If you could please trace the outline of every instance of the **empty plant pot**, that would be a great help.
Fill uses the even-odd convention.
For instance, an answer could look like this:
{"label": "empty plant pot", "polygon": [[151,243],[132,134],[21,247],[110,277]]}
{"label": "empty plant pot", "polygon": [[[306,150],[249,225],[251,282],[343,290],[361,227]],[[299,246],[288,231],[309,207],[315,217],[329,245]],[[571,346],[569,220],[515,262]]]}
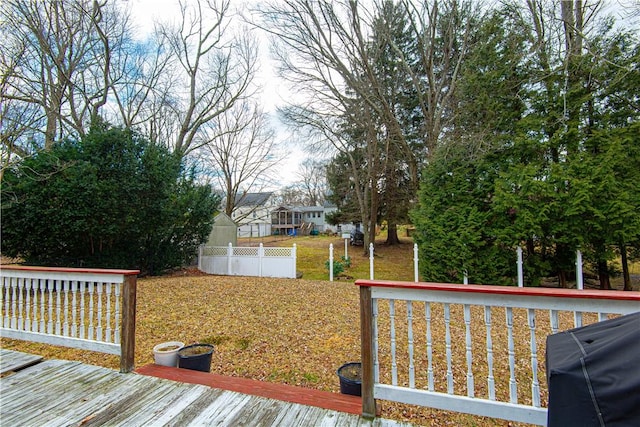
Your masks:
{"label": "empty plant pot", "polygon": [[173,341],[169,342],[165,342],[157,345],[153,347],[154,360],[156,364],[164,366],[176,367],[178,359],[177,356],[179,350],[184,347],[184,343],[180,342]]}
{"label": "empty plant pot", "polygon": [[340,381],[340,393],[357,396],[361,396],[361,387],[362,383],[361,364],[360,362],[351,362],[343,365],[336,371]]}
{"label": "empty plant pot", "polygon": [[210,372],[212,354],[214,349],[213,345],[207,344],[194,344],[181,348],[178,352],[178,367],[181,368],[205,372]]}

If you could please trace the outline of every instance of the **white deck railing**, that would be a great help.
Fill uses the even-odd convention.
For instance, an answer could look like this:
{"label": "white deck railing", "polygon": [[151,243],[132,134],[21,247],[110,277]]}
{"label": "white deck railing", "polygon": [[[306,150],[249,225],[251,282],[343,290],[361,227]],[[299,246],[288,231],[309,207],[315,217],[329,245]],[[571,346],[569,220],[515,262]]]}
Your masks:
{"label": "white deck railing", "polygon": [[235,247],[230,244],[226,247],[206,246],[201,246],[199,252],[198,269],[209,274],[249,276],[258,277],[271,277],[296,278],[296,245],[290,248],[284,247],[264,247],[262,243],[256,247]]}
{"label": "white deck railing", "polygon": [[493,286],[359,280],[355,283],[360,286],[363,378],[363,416],[375,416],[377,399],[386,400],[546,426],[547,416],[547,391],[544,361],[546,337],[550,334],[595,322],[614,316],[640,311],[640,292],[529,288]]}
{"label": "white deck railing", "polygon": [[3,266],[0,272],[0,336],[7,338],[18,339],[96,351],[121,356],[121,372],[133,371],[134,359],[136,285],[138,271],[125,270],[83,269],[15,266],[9,267]]}

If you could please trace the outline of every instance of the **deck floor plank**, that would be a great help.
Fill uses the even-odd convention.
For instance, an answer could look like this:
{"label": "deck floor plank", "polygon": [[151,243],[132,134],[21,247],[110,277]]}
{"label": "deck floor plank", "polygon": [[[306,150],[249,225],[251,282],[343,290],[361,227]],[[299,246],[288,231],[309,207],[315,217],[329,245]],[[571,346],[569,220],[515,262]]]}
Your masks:
{"label": "deck floor plank", "polygon": [[35,355],[4,349],[0,349],[0,374],[4,374],[9,372],[16,371],[35,364],[43,360],[43,357]]}
{"label": "deck floor plank", "polygon": [[260,398],[258,399],[253,399],[247,404],[242,412],[236,415],[233,420],[234,425],[241,426],[272,426],[282,410],[285,403],[271,399]]}
{"label": "deck floor plank", "polygon": [[187,408],[177,408],[176,412],[171,414],[171,419],[164,424],[168,427],[179,427],[192,425],[196,425],[194,421],[200,414],[212,405],[212,402],[216,401],[223,392],[222,390],[211,389],[205,387],[204,392],[197,397]]}
{"label": "deck floor plank", "polygon": [[213,388],[206,385],[194,384],[132,373],[122,374],[110,369],[70,361],[56,360],[47,360],[0,377],[0,418],[2,425],[29,426],[181,426],[281,426],[286,427],[309,426],[342,427],[357,426],[380,427],[410,426],[403,423],[378,418],[372,421],[366,420],[357,415],[260,396]]}

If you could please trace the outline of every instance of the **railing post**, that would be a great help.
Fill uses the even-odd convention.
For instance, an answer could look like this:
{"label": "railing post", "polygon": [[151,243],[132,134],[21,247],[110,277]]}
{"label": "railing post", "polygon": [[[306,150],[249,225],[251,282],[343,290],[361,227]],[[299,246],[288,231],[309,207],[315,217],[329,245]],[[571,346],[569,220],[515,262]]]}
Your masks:
{"label": "railing post", "polygon": [[263,277],[263,263],[265,262],[264,257],[264,248],[263,243],[260,243],[258,249],[259,269],[259,274],[258,272],[259,277]]}
{"label": "railing post", "polygon": [[582,254],[580,250],[576,250],[576,288],[581,290],[584,289],[583,272],[582,258]]}
{"label": "railing post", "polygon": [[345,238],[344,241],[344,246],[345,260],[347,260],[349,258],[348,253],[348,239]]}
{"label": "railing post", "polygon": [[122,317],[121,340],[120,373],[127,373],[134,370],[135,346],[136,300],[137,275],[126,275],[123,281],[122,304]]}
{"label": "railing post", "polygon": [[523,287],[524,285],[523,263],[523,252],[522,247],[518,246],[517,251],[517,257],[518,287]]}
{"label": "railing post", "polygon": [[374,397],[374,385],[375,379],[374,374],[374,355],[373,351],[374,347],[373,322],[373,305],[371,293],[371,288],[367,286],[360,286],[360,311],[361,333],[362,383],[362,416],[366,418],[375,418],[376,414],[376,403]]}
{"label": "railing post", "polygon": [[291,251],[292,261],[292,271],[293,273],[292,278],[296,278],[297,276],[297,248],[295,242],[292,247],[292,253]]}
{"label": "railing post", "polygon": [[329,279],[332,283],[333,279],[333,244],[330,244],[329,249]]}
{"label": "railing post", "polygon": [[417,243],[414,243],[413,251],[414,253],[414,280],[415,282],[419,282],[419,257],[418,247]]}
{"label": "railing post", "polygon": [[370,269],[370,280],[374,280],[374,247],[373,243],[370,243],[369,246]]}

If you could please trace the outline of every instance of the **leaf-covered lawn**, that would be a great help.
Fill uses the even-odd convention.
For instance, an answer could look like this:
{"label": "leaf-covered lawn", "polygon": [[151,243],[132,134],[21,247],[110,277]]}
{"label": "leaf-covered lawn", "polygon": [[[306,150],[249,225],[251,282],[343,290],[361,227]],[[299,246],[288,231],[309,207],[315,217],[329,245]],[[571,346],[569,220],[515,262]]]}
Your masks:
{"label": "leaf-covered lawn", "polygon": [[[340,281],[212,276],[185,271],[184,274],[138,279],[136,331],[136,352],[135,365],[139,367],[153,362],[152,348],[158,343],[171,341],[212,343],[215,347],[211,371],[223,375],[243,377],[339,392],[339,383],[336,371],[341,364],[360,360],[359,291],[352,281]],[[508,425],[506,422],[382,402],[382,416],[427,425],[481,426]],[[2,339],[2,347],[43,355],[47,358],[71,359],[118,369],[120,358],[97,353],[11,340]],[[376,259],[377,267],[386,273],[383,279],[390,279],[393,270],[412,275],[412,245],[406,244],[398,248],[379,248]],[[368,261],[357,248],[351,254],[362,271],[355,277],[368,277]],[[305,269],[317,268],[314,274],[321,275],[315,263],[309,263]],[[328,259],[328,249],[325,256],[316,254],[318,260]],[[324,240],[320,249],[326,250],[329,240]]]}

